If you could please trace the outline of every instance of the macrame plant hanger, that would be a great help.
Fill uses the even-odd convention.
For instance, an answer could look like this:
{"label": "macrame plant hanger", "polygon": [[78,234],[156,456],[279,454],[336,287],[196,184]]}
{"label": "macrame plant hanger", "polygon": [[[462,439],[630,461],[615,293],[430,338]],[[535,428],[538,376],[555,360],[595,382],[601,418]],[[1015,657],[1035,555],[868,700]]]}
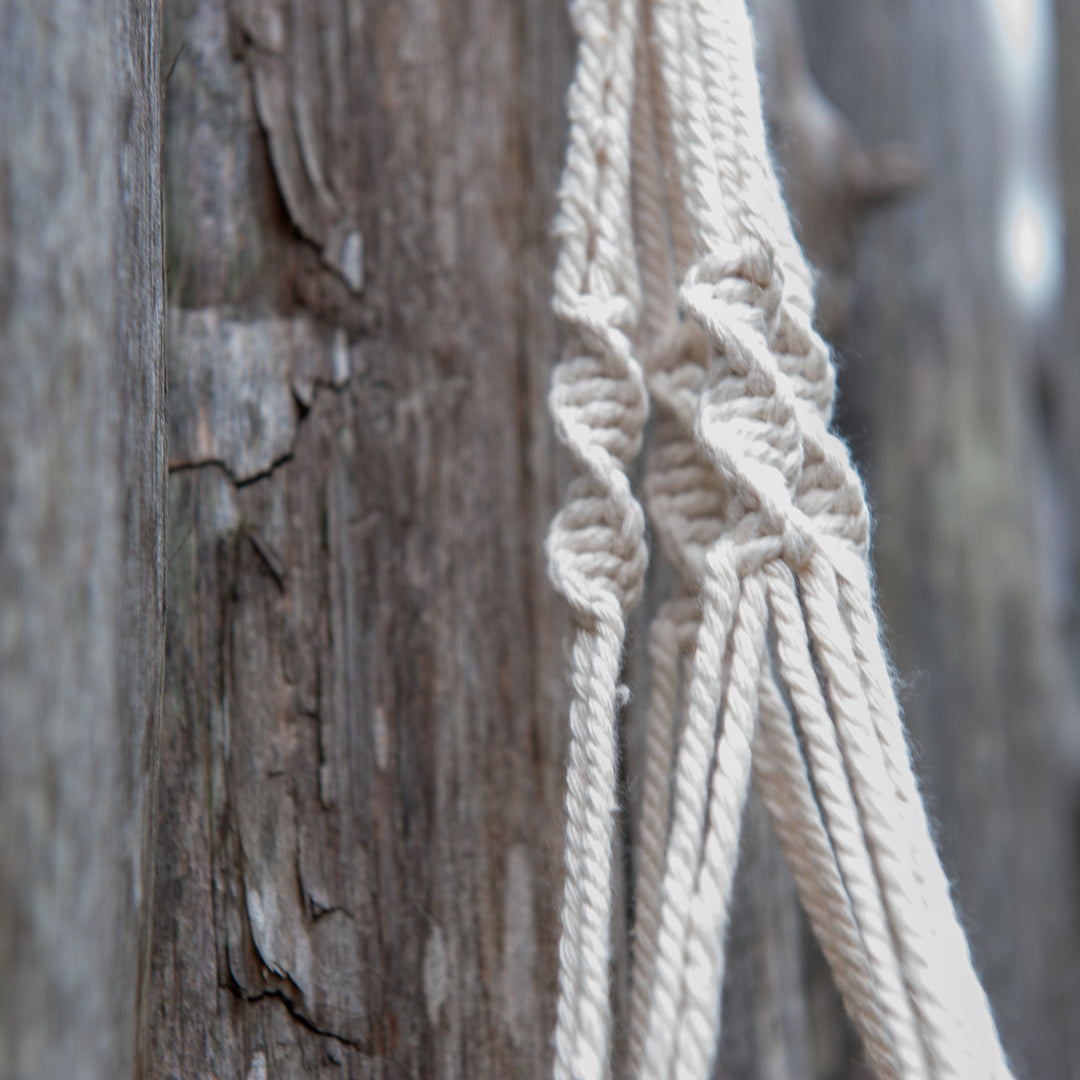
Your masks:
{"label": "macrame plant hanger", "polygon": [[[793,234],[768,154],[746,0],[571,0],[570,11],[579,42],[576,76],[568,97],[569,147],[559,198],[554,306],[568,333],[567,353],[554,373],[550,406],[557,430],[580,470],[547,538],[550,575],[574,610],[564,883],[555,1056],[556,1080],[606,1080],[612,1073],[650,1080],[709,1080],[719,1037],[724,944],[744,804],[752,774],[809,917],[875,1073],[889,1080],[1003,1080],[1011,1076],[930,836],[879,637],[868,562],[869,520],[863,488],[844,444],[829,431],[836,381],[828,348],[813,329],[812,277]],[[650,626],[651,683],[636,881],[628,1062],[611,1061],[610,936],[619,677],[627,614],[640,597],[646,565],[645,517],[626,472],[639,451],[651,401],[656,421],[643,481],[650,526],[681,580]]]}

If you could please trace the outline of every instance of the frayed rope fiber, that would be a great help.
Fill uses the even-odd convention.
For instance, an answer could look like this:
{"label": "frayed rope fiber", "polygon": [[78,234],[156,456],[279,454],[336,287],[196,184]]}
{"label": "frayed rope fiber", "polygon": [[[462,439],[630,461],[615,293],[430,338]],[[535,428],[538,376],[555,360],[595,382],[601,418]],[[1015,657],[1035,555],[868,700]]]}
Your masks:
{"label": "frayed rope fiber", "polygon": [[[546,541],[550,577],[573,609],[564,885],[554,1070],[557,1080],[605,1080],[614,1072],[647,1080],[709,1080],[720,1035],[724,948],[743,809],[754,778],[809,917],[874,1072],[884,1080],[1006,1080],[1010,1075],[931,837],[912,768],[877,623],[868,561],[869,517],[862,485],[844,444],[830,431],[836,380],[828,348],[813,328],[812,278],[792,230],[767,150],[750,20],[743,0],[572,0],[570,11],[579,42],[575,80],[568,95],[569,145],[559,196],[554,307],[567,332],[566,354],[555,370],[549,403],[556,429],[579,471]],[[651,407],[657,412],[643,486],[651,531],[680,576],[677,590],[657,613],[648,636],[652,674],[637,868],[628,1062],[613,1064],[610,996],[613,826],[616,809],[616,727],[626,618],[640,597],[647,563],[646,515],[628,479]]]}

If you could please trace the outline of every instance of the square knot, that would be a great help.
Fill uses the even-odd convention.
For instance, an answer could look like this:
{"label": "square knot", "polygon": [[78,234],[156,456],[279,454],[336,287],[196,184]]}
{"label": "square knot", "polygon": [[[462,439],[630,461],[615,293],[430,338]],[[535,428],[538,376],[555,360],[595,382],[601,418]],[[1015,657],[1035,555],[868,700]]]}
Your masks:
{"label": "square knot", "polygon": [[737,570],[740,577],[748,576],[773,561],[780,559],[797,572],[808,565],[820,545],[813,521],[787,498],[763,498],[758,507],[747,510],[732,532]]}
{"label": "square knot", "polygon": [[687,273],[683,286],[689,290],[699,285],[709,285],[714,295],[728,304],[745,304],[761,310],[767,326],[774,326],[778,317],[784,286],[783,270],[775,256],[772,246],[755,237],[747,237],[737,244],[719,244],[694,264]]}

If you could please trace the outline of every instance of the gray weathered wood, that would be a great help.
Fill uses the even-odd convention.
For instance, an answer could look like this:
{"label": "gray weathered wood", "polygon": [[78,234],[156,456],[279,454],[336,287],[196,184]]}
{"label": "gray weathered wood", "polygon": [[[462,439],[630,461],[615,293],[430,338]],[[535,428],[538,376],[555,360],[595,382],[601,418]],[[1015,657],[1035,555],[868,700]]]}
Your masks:
{"label": "gray weathered wood", "polygon": [[165,58],[177,57],[167,95],[170,282],[171,570],[152,1011],[155,1077],[541,1076],[549,1070],[562,816],[562,610],[546,585],[540,545],[559,482],[543,401],[557,340],[548,307],[553,191],[562,153],[562,95],[569,76],[569,34],[558,4],[333,3],[172,3],[166,13]]}
{"label": "gray weathered wood", "polygon": [[139,1008],[147,979],[157,740],[163,672],[165,440],[164,407],[164,325],[157,3],[53,0],[39,4],[0,3],[0,461],[0,1074],[18,1080],[131,1077],[138,1067],[142,1030]]}

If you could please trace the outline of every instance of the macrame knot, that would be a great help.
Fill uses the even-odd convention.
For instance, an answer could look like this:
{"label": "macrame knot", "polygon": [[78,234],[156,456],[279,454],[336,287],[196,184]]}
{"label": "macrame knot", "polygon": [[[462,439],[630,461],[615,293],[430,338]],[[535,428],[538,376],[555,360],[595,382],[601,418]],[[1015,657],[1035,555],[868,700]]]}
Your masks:
{"label": "macrame knot", "polygon": [[[591,471],[607,472],[615,463],[605,459],[609,456],[624,464],[634,458],[640,448],[644,425],[648,415],[648,402],[642,379],[625,375],[625,360],[584,352],[578,355],[571,355],[559,365],[553,376],[549,402],[561,435],[573,454]],[[629,347],[623,338],[623,348]]]}
{"label": "macrame knot", "polygon": [[751,573],[772,559],[782,558],[796,570],[808,562],[814,550],[813,528],[793,500],[803,467],[804,449],[798,405],[790,379],[781,371],[769,348],[768,334],[776,326],[783,290],[783,275],[767,247],[755,241],[716,250],[691,267],[680,295],[685,308],[704,329],[717,347],[709,382],[700,396],[694,429],[697,441],[730,490],[725,524],[736,545],[735,558],[740,576]]}
{"label": "macrame knot", "polygon": [[554,372],[549,403],[560,436],[584,472],[572,485],[568,503],[553,521],[547,544],[550,577],[585,623],[600,619],[614,626],[639,600],[648,560],[643,511],[632,493],[623,467],[638,454],[648,413],[648,398],[638,366],[633,362],[628,338],[610,322],[621,313],[626,299],[583,296],[564,306],[574,336],[567,355]]}
{"label": "macrame knot", "polygon": [[784,291],[783,271],[770,246],[755,238],[747,238],[740,244],[719,244],[688,269],[682,291],[694,290],[699,286],[708,287],[715,298],[729,306],[743,305],[758,312],[762,321],[761,331],[768,333],[775,327]]}
{"label": "macrame knot", "polygon": [[[572,330],[572,346],[557,370],[550,400],[557,428],[580,470],[547,541],[552,577],[577,613],[571,667],[564,888],[554,1080],[707,1080],[714,1070],[724,979],[724,947],[745,801],[753,772],[819,940],[880,1080],[1008,1080],[1009,1074],[923,817],[876,623],[867,560],[869,518],[859,478],[844,445],[830,431],[836,382],[829,349],[813,328],[812,279],[791,229],[767,149],[749,17],[743,0],[569,0],[580,39],[576,79],[567,99],[570,137],[559,203],[556,309]],[[654,532],[683,580],[650,629],[651,686],[637,850],[628,1068],[611,1054],[612,834],[618,807],[617,730],[627,610],[641,592],[646,559],[643,514],[632,493],[628,467],[640,444],[646,409],[645,380],[658,412],[643,485]],[[651,339],[643,371],[632,355],[631,340]],[[676,311],[672,271],[685,274]]]}
{"label": "macrame knot", "polygon": [[569,501],[553,520],[546,545],[550,578],[583,622],[590,625],[597,619],[616,625],[640,598],[649,556],[644,537],[644,517],[637,503],[632,509],[611,499],[610,492],[586,476],[571,484]]}
{"label": "macrame knot", "polygon": [[807,566],[820,545],[814,524],[776,484],[777,470],[756,470],[752,462],[744,464],[744,478],[752,478],[752,498],[741,501],[740,514],[730,527],[734,550],[734,560],[740,577],[746,577],[775,560],[781,559],[796,572]]}

